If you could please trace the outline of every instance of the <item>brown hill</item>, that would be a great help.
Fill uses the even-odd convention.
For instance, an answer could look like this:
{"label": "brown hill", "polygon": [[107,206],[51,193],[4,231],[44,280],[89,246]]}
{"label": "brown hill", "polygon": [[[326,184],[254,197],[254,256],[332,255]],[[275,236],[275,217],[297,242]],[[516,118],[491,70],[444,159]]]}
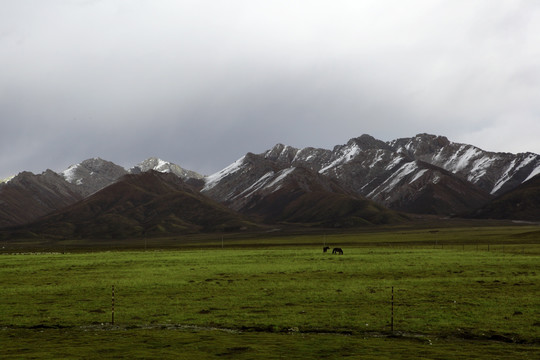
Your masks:
{"label": "brown hill", "polygon": [[540,221],[540,174],[522,184],[516,188],[496,198],[485,206],[473,213],[473,217],[480,218],[524,220],[527,221]]}
{"label": "brown hill", "polygon": [[292,170],[278,183],[268,188],[262,189],[251,195],[248,202],[240,209],[245,214],[261,216],[266,222],[279,222],[314,225],[328,227],[349,227],[366,225],[385,224],[403,221],[404,217],[373,202],[345,190],[332,180],[311,170],[299,167]]}
{"label": "brown hill", "polygon": [[38,233],[46,236],[68,238],[119,238],[192,233],[222,231],[237,231],[255,226],[234,212],[200,194],[174,174],[150,171],[137,175],[126,175],[117,182],[81,201],[25,227],[17,228],[14,232]]}
{"label": "brown hill", "polygon": [[27,223],[58,209],[68,206],[82,199],[82,196],[75,186],[65,181],[63,177],[51,170],[47,170],[41,174],[36,175],[29,172],[22,172],[8,182],[0,187],[0,227],[5,227]]}

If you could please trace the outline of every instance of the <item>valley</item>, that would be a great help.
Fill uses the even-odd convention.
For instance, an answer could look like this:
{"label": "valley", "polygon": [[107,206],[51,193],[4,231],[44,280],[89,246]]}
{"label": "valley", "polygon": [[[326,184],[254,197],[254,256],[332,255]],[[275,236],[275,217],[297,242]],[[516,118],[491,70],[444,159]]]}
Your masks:
{"label": "valley", "polygon": [[[0,284],[4,295],[0,300],[0,355],[5,359],[65,357],[74,358],[147,357],[158,352],[162,358],[194,357],[211,358],[339,358],[345,356],[356,358],[380,358],[414,353],[429,358],[450,356],[483,359],[499,358],[512,359],[534,358],[540,349],[538,265],[540,254],[538,226],[473,227],[376,229],[362,232],[297,234],[251,238],[243,235],[184,239],[152,239],[138,248],[114,247],[107,243],[88,245],[67,240],[56,249],[42,247],[40,252],[30,252],[31,244],[23,244],[27,250],[3,248]],[[321,252],[324,244],[343,248],[344,256]],[[114,325],[112,320],[111,291],[114,284]]]}

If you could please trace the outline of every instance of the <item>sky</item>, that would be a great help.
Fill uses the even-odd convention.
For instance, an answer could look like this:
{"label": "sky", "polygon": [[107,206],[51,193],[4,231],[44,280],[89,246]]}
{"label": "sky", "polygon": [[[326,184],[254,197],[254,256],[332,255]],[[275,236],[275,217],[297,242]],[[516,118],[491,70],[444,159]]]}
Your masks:
{"label": "sky", "polygon": [[329,1],[189,0],[0,0],[0,179],[24,171],[40,173],[48,169],[58,171],[96,156],[128,168],[153,155],[204,175],[217,172],[248,152],[261,153],[279,143],[301,148],[310,146],[331,149],[365,133],[384,141],[427,133],[447,136],[451,141],[472,144],[490,152],[540,152],[540,0],[337,0]]}

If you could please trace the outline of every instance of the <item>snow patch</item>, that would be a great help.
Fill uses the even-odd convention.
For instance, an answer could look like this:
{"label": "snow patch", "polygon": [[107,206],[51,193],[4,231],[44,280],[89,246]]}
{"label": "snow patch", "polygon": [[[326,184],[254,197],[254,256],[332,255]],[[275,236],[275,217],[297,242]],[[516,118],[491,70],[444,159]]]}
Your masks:
{"label": "snow patch", "polygon": [[523,182],[525,182],[529,180],[535,176],[539,174],[540,174],[540,166],[537,166],[529,175]]}
{"label": "snow patch", "polygon": [[13,175],[11,176],[10,176],[6,178],[0,180],[0,184],[3,183],[7,184],[8,183],[16,176]]}
{"label": "snow patch", "polygon": [[265,185],[268,181],[275,173],[271,171],[265,174],[249,187],[236,196],[234,197],[236,198],[242,196],[246,197],[250,197],[253,193],[264,187]]}
{"label": "snow patch", "polygon": [[414,183],[417,180],[425,173],[427,172],[427,169],[424,169],[420,171],[413,177],[409,183],[410,184]]}
{"label": "snow patch", "polygon": [[380,186],[375,189],[369,194],[366,196],[370,197],[374,196],[375,193],[385,191],[387,192],[392,190],[402,179],[413,172],[418,169],[417,163],[413,161],[405,164],[402,166],[382,183]]}
{"label": "snow patch", "polygon": [[454,167],[453,172],[457,172],[467,167],[471,162],[474,157],[475,157],[482,153],[477,149],[473,147],[471,147],[465,151],[465,153],[460,156],[457,162]]}
{"label": "snow patch", "polygon": [[514,159],[501,177],[497,182],[491,192],[491,194],[493,194],[497,192],[505,183],[511,179],[510,173],[515,166],[516,164],[516,159]]}
{"label": "snow patch", "polygon": [[167,172],[171,170],[168,168],[170,164],[167,162],[161,159],[158,159],[158,163],[156,167],[155,168],[156,170],[167,171]]}
{"label": "snow patch", "polygon": [[442,154],[444,150],[444,148],[440,148],[436,155],[432,158],[437,162],[439,162],[441,160]]}
{"label": "snow patch", "polygon": [[530,163],[537,158],[536,157],[536,156],[532,154],[530,154],[515,168],[514,172],[516,172],[520,169],[524,167]]}
{"label": "snow patch", "polygon": [[280,182],[287,176],[291,173],[296,169],[295,167],[291,167],[291,168],[284,169],[277,173],[279,175],[274,180],[264,187],[265,189],[267,188],[271,188],[276,185],[278,184],[280,185],[272,191],[276,192],[281,186]]}
{"label": "snow patch", "polygon": [[459,149],[448,159],[444,165],[444,168],[448,170],[453,172],[455,171],[455,167],[454,165],[457,161],[460,156],[459,154],[463,151],[466,146],[467,145],[461,145]]}
{"label": "snow patch", "polygon": [[396,156],[385,168],[385,170],[390,170],[392,169],[401,162],[404,158],[401,156]]}
{"label": "snow patch", "polygon": [[473,183],[477,182],[486,174],[488,169],[493,165],[491,164],[499,158],[493,157],[484,156],[474,161],[472,169],[470,170],[470,174],[467,178],[467,180]]}
{"label": "snow patch", "polygon": [[358,146],[359,145],[354,144],[354,145],[344,151],[341,156],[340,156],[328,165],[324,167],[318,172],[322,174],[333,167],[334,167],[338,165],[344,164],[352,160],[361,150]]}
{"label": "snow patch", "polygon": [[375,167],[376,164],[383,160],[383,157],[385,152],[382,150],[377,150],[375,156],[375,158],[371,164],[370,167],[371,168]]}
{"label": "snow patch", "polygon": [[80,167],[80,164],[75,164],[77,165],[72,165],[62,172],[61,173],[65,180],[70,183],[74,183],[77,181],[76,174],[77,169]]}
{"label": "snow patch", "polygon": [[217,185],[220,181],[229,175],[234,173],[241,169],[245,158],[245,155],[232,164],[228,166],[220,171],[206,177],[205,180],[205,187],[200,191],[207,191],[211,189]]}

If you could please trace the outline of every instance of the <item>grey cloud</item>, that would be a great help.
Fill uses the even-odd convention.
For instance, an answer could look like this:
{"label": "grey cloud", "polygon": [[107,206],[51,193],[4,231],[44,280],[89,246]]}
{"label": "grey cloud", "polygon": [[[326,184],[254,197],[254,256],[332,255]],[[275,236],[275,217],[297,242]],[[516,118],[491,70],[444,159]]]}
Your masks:
{"label": "grey cloud", "polygon": [[261,152],[279,141],[293,146],[331,147],[366,132],[384,141],[426,132],[445,135],[456,141],[467,141],[490,151],[540,151],[538,136],[540,72],[537,62],[540,45],[535,37],[540,31],[540,5],[533,1],[477,1],[469,3],[450,1],[345,1],[331,4],[325,1],[272,2],[260,1],[55,1],[41,2],[22,0],[0,4],[0,117],[2,121],[0,178],[23,170],[42,171],[47,167],[57,170],[96,155],[128,167],[152,155],[204,173],[216,172],[247,152]]}

